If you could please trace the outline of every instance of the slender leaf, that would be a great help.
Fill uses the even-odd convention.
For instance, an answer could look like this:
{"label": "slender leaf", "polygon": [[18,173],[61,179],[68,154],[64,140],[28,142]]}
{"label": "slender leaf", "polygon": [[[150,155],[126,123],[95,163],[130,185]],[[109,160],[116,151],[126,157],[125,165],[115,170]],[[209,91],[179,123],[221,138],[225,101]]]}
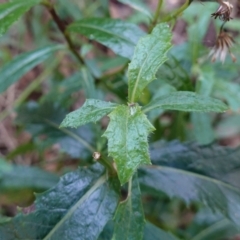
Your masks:
{"label": "slender leaf", "polygon": [[144,234],[144,240],[178,240],[178,238],[174,236],[174,235],[169,232],[167,232],[159,228],[148,222],[147,222],[145,227]]}
{"label": "slender leaf", "polygon": [[46,192],[41,194],[38,194],[35,206],[36,210],[34,212],[27,215],[20,214],[8,222],[0,224],[1,237],[4,239],[41,239],[46,240],[50,239],[73,240],[80,239],[85,240],[96,240],[106,223],[113,217],[118,201],[119,194],[115,190],[115,184],[111,181],[107,181],[107,176],[103,174],[103,170],[98,164],[90,168],[83,168],[71,173],[66,174],[60,181],[57,186]]}
{"label": "slender leaf", "polygon": [[229,220],[225,218],[222,214],[218,213],[212,213],[209,209],[205,208],[204,208],[198,212],[190,226],[186,229],[186,233],[187,239],[192,240],[207,240],[212,239],[210,240],[228,239],[240,233],[240,230]]}
{"label": "slender leaf", "polygon": [[134,9],[142,13],[151,19],[152,19],[153,16],[152,16],[151,12],[148,8],[148,6],[139,0],[117,0],[120,2],[124,4],[126,4],[133,8]]}
{"label": "slender leaf", "polygon": [[1,203],[8,201],[7,203],[11,202],[18,203],[24,203],[30,201],[34,198],[33,195],[34,192],[39,192],[44,191],[54,186],[58,181],[57,175],[44,171],[35,167],[16,165],[11,164],[0,158],[0,199],[2,199]]}
{"label": "slender leaf", "polygon": [[68,27],[68,31],[72,32],[76,32],[81,34],[89,38],[89,39],[97,41],[113,50],[117,54],[124,57],[131,59],[133,54],[134,48],[136,44],[140,37],[144,36],[144,33],[138,26],[131,23],[125,22],[121,20],[114,19],[98,18],[89,18],[87,19],[83,19],[79,21],[73,23]]}
{"label": "slender leaf", "polygon": [[172,141],[174,142],[166,143],[156,142],[150,146],[150,152],[151,160],[153,164],[158,165],[172,167],[196,173],[218,179],[219,180],[223,180],[240,188],[239,180],[234,180],[231,176],[239,172],[236,170],[240,168],[240,148],[234,148],[220,146],[216,144],[201,146],[196,143],[181,143],[177,141]]}
{"label": "slender leaf", "polygon": [[166,54],[171,47],[171,34],[169,26],[166,24],[159,24],[154,28],[152,33],[142,38],[141,39],[136,46],[133,58],[129,66],[128,72],[129,86],[129,101],[132,103],[136,101],[141,95],[143,90],[149,83],[155,79],[155,75],[160,66],[167,60]]}
{"label": "slender leaf", "polygon": [[[21,106],[18,110],[18,115],[16,119],[16,124],[24,127],[27,131],[31,133],[36,150],[39,150],[40,152],[56,143],[60,145],[61,151],[66,153],[75,158],[80,158],[84,160],[92,159],[92,154],[95,148],[91,146],[95,144],[95,135],[92,130],[91,126],[87,125],[81,127],[77,129],[59,129],[59,125],[61,121],[66,115],[66,110],[59,106],[58,104],[50,102],[43,102],[40,104],[33,102],[28,102],[30,103]],[[44,139],[41,137],[44,136]]]}
{"label": "slender leaf", "polygon": [[63,122],[62,122],[60,127],[72,127],[76,128],[87,123],[91,122],[95,122],[99,120],[113,110],[118,105],[110,102],[106,102],[99,100],[91,99],[87,99],[83,106],[79,109],[67,115]]}
{"label": "slender leaf", "polygon": [[228,110],[228,108],[224,103],[217,99],[215,99],[197,94],[193,92],[182,91],[178,91],[178,92],[173,93],[170,95],[156,99],[151,102],[146,106],[143,108],[144,112],[147,112],[152,110],[153,109],[158,108],[172,110],[184,111],[189,112],[189,111],[194,112],[211,112],[209,111],[218,112],[223,112],[227,110]]}
{"label": "slender leaf", "polygon": [[25,1],[19,0],[15,0],[15,1],[7,3],[1,3],[0,6],[0,36],[4,34],[11,25],[15,22],[26,12],[32,7],[37,4],[41,2],[41,0],[23,0]]}
{"label": "slender leaf", "polygon": [[57,51],[66,48],[62,45],[51,45],[49,46],[40,48],[36,50],[29,52],[21,54],[14,59],[10,62],[3,66],[0,70],[0,93],[4,92],[4,91],[14,83],[19,80],[22,76],[33,68],[37,65],[43,62],[48,58],[55,52]]}
{"label": "slender leaf", "polygon": [[143,233],[145,224],[143,208],[142,207],[141,198],[141,194],[136,174],[131,181],[129,183],[128,196],[126,200],[120,203],[117,209],[114,219],[115,225],[114,229],[113,240],[130,240],[135,239],[142,240],[143,238]]}
{"label": "slender leaf", "polygon": [[117,166],[118,174],[121,184],[126,183],[130,179],[137,167],[141,164],[150,164],[148,149],[148,134],[154,130],[154,128],[141,111],[139,106],[127,107],[129,106],[119,105],[114,111],[109,114],[110,122],[106,131],[103,136],[108,137],[108,151],[110,156],[112,156]]}
{"label": "slender leaf", "polygon": [[206,206],[210,208],[213,212],[218,211],[231,220],[240,228],[240,189],[224,182],[211,177],[207,177],[202,175],[178,169],[168,167],[160,166],[154,166],[139,170],[141,174],[140,183],[144,189],[149,189],[157,194],[160,192],[167,194],[170,198],[177,197],[183,199],[188,204],[194,201],[203,203]]}

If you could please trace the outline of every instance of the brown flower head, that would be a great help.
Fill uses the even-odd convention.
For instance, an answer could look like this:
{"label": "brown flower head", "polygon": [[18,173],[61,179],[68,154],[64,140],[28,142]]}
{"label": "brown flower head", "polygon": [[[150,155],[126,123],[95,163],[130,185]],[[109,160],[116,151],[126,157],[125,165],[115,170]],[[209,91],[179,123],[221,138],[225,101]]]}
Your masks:
{"label": "brown flower head", "polygon": [[217,60],[215,59],[221,59],[219,60],[223,63],[224,62],[227,55],[229,53],[231,57],[233,62],[237,61],[236,60],[236,57],[231,53],[230,48],[233,46],[234,42],[233,38],[226,33],[222,29],[216,41],[215,45],[211,51],[209,55],[213,57],[212,58],[211,61],[214,62]]}
{"label": "brown flower head", "polygon": [[218,9],[215,13],[212,14],[212,17],[216,18],[214,19],[218,18],[223,21],[225,22],[230,20],[232,19],[230,15],[231,15],[233,9],[233,5],[227,1],[223,0],[218,0],[220,4],[219,8]]}

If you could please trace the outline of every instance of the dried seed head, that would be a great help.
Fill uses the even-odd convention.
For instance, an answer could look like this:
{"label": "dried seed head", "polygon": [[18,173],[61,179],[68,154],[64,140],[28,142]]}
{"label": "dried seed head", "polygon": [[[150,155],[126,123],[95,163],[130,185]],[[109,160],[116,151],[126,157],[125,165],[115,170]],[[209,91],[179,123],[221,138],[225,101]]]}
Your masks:
{"label": "dried seed head", "polygon": [[216,18],[214,19],[218,18],[223,21],[225,22],[230,20],[232,19],[230,15],[231,15],[233,9],[233,5],[231,4],[227,1],[224,1],[223,0],[219,1],[220,3],[220,5],[218,9],[215,13],[212,14],[212,17]]}
{"label": "dried seed head", "polygon": [[231,53],[230,48],[233,46],[234,42],[233,38],[227,34],[227,33],[222,30],[219,35],[216,41],[215,45],[211,51],[209,55],[213,57],[212,58],[211,61],[214,62],[217,60],[215,59],[221,59],[219,60],[223,63],[224,62],[227,55],[229,53],[231,57],[233,62],[237,61],[236,60],[236,57]]}

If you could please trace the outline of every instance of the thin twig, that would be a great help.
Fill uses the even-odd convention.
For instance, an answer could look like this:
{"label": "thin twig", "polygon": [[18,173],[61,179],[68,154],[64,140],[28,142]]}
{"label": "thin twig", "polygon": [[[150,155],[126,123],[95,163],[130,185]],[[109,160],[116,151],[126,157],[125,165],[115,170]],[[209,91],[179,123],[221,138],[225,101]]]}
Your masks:
{"label": "thin twig", "polygon": [[64,22],[62,20],[57,14],[52,4],[51,4],[47,2],[43,2],[43,4],[48,10],[48,11],[52,17],[52,18],[56,24],[63,35],[68,45],[71,52],[73,53],[80,63],[84,65],[85,64],[83,59],[76,49],[71,39],[66,30],[66,26]]}

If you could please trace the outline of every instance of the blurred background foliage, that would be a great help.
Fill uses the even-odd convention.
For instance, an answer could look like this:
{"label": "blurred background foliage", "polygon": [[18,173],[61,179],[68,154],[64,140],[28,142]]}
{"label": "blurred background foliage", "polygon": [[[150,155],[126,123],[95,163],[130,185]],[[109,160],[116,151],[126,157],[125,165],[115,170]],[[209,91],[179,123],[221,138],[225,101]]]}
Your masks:
{"label": "blurred background foliage", "polygon": [[[66,114],[82,105],[86,97],[108,100],[120,103],[126,101],[127,91],[126,68],[129,60],[117,55],[103,45],[76,34],[73,39],[86,63],[86,67],[80,68],[74,57],[65,52],[55,54],[26,74],[6,91],[0,95],[0,222],[7,218],[16,215],[19,211],[30,212],[32,207],[25,208],[35,200],[33,192],[40,192],[49,188],[57,183],[58,177],[80,165],[88,165],[93,162],[88,143],[102,149],[107,143],[101,136],[108,123],[108,118],[104,118],[99,126],[90,124],[74,130],[61,129],[57,128]],[[217,8],[217,3],[207,3],[193,2],[180,17],[169,22],[173,32],[173,47],[168,55],[169,59],[158,71],[157,81],[151,82],[140,101],[145,104],[152,99],[180,90],[195,91],[203,95],[223,99],[231,109],[223,114],[207,113],[190,113],[156,110],[149,113],[149,117],[157,130],[150,138],[152,157],[155,145],[176,139],[174,150],[184,146],[180,142],[195,142],[204,145],[214,142],[225,146],[236,147],[240,145],[240,52],[239,47],[240,37],[240,3],[235,0],[234,19],[225,25],[226,30],[234,37],[235,44],[232,50],[238,60],[233,64],[229,56],[223,65],[221,62],[212,63],[208,55],[214,44],[221,25],[221,21],[213,21],[210,16]],[[178,199],[170,199],[164,195],[151,197],[143,192],[143,200],[147,219],[156,225],[173,232],[182,239],[207,240],[233,239],[239,232],[230,222],[220,214],[214,214],[197,203],[193,203],[188,206]],[[36,6],[11,27],[10,31],[0,38],[0,66],[6,64],[19,54],[53,43],[64,43],[64,39],[46,10],[41,6]],[[156,8],[157,0],[133,1],[130,5],[128,0],[90,0],[86,1],[72,0],[56,0],[55,4],[57,11],[66,24],[86,17],[106,17],[119,18],[138,25],[146,32],[150,17]],[[180,6],[184,2],[175,0],[164,1],[162,17]],[[236,174],[233,181],[237,184],[240,179]]]}

